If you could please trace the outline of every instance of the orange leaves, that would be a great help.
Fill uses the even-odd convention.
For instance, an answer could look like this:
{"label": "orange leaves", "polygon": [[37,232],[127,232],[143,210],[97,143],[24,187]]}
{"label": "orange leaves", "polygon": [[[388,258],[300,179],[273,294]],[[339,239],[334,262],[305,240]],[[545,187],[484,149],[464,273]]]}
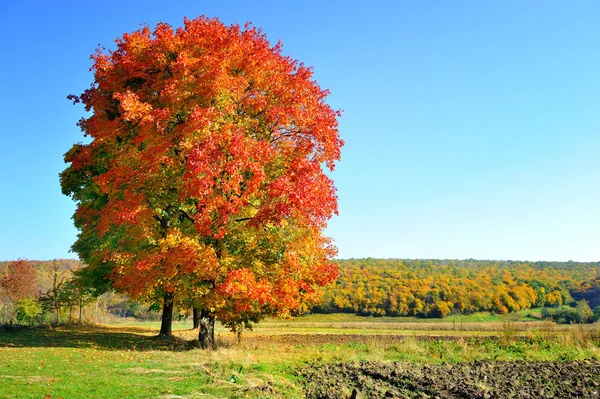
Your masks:
{"label": "orange leaves", "polygon": [[[328,95],[312,79],[312,70],[282,55],[280,45],[272,47],[261,32],[249,26],[243,29],[236,25],[227,28],[217,20],[202,17],[194,20],[184,20],[185,28],[174,32],[167,24],[159,24],[152,35],[147,27],[117,40],[118,49],[112,53],[95,55],[96,71],[103,71],[98,88],[92,88],[81,97],[83,102],[94,107],[95,114],[86,125],[89,134],[106,142],[114,140],[113,150],[117,156],[122,152],[128,161],[140,161],[136,171],[139,181],[152,181],[145,173],[159,174],[159,165],[184,167],[184,179],[172,182],[172,189],[197,202],[196,225],[199,234],[223,237],[225,225],[249,203],[260,204],[254,224],[280,221],[287,218],[303,218],[308,223],[322,227],[327,219],[337,212],[335,189],[321,169],[322,162],[332,169],[342,144],[337,129],[338,111],[334,111],[322,100]],[[131,143],[139,147],[139,153],[123,150],[131,132]],[[115,119],[123,124],[118,129],[112,126]],[[127,123],[139,126],[134,134]]]}
{"label": "orange leaves", "polygon": [[135,123],[138,123],[144,119],[150,123],[152,120],[151,112],[153,107],[149,103],[140,101],[138,95],[128,90],[123,93],[116,93],[112,96],[117,100],[118,100],[123,111],[122,116],[123,120]]}
{"label": "orange leaves", "polygon": [[219,131],[212,134],[194,147],[187,159],[187,170],[184,180],[188,195],[198,199],[198,211],[196,215],[196,226],[199,233],[203,235],[217,234],[222,231],[217,227],[224,227],[229,221],[231,216],[241,213],[251,200],[258,195],[261,184],[265,178],[265,166],[271,151],[269,147],[263,143],[247,138],[240,129],[229,130],[224,127]]}
{"label": "orange leaves", "polygon": [[33,297],[36,296],[36,276],[32,265],[29,261],[22,259],[9,262],[6,268],[4,276],[0,276],[0,290],[3,290],[3,294],[15,301],[29,297]]}
{"label": "orange leaves", "polygon": [[[304,220],[309,224],[316,227],[323,227],[332,214],[337,214],[337,199],[335,195],[335,188],[332,181],[322,172],[318,163],[302,158],[294,160],[289,174],[280,178],[286,180],[282,187],[277,187],[275,191],[271,186],[270,200],[280,202],[282,198],[285,198],[287,206],[294,217],[298,219]],[[284,188],[287,192],[287,195],[282,195],[280,191]],[[277,213],[277,208],[272,211]]]}
{"label": "orange leaves", "polygon": [[252,301],[258,305],[273,304],[273,298],[271,295],[271,288],[267,281],[263,280],[257,281],[253,272],[248,269],[237,269],[228,272],[223,283],[216,287],[216,292],[236,302],[236,307],[240,311],[246,311],[252,308]]}
{"label": "orange leaves", "polygon": [[331,282],[338,273],[330,261],[335,252],[330,242],[320,235],[327,221],[338,210],[334,184],[324,173],[324,165],[331,169],[340,157],[341,142],[337,126],[338,113],[325,103],[328,93],[314,81],[311,69],[281,54],[281,45],[271,46],[263,32],[251,26],[225,25],[216,19],[202,17],[184,21],[184,27],[175,30],[160,22],[153,31],[146,27],[117,39],[115,51],[100,50],[92,57],[95,82],[83,95],[69,98],[82,102],[92,115],[79,123],[83,131],[93,139],[88,146],[74,146],[65,159],[73,164],[62,174],[63,191],[79,201],[76,222],[82,233],[78,247],[82,260],[110,259],[114,267],[112,275],[116,286],[135,295],[153,295],[157,292],[177,292],[221,315],[249,312],[256,318],[263,314],[287,314],[318,298],[313,287]]}
{"label": "orange leaves", "polygon": [[339,268],[333,263],[329,261],[325,260],[323,262],[319,263],[315,269],[315,274],[314,272],[315,279],[315,283],[319,286],[324,286],[334,281],[338,278],[339,274]]}
{"label": "orange leaves", "polygon": [[329,261],[329,252],[319,230],[284,223],[280,226],[271,226],[267,229],[245,228],[242,236],[237,237],[239,241],[230,243],[228,247],[232,252],[241,254],[236,256],[228,252],[223,254],[221,263],[229,269],[220,281],[215,292],[222,298],[223,302],[217,313],[222,320],[230,322],[252,316],[260,318],[267,315],[284,317],[301,312],[309,305],[319,300],[321,294],[314,289],[316,285],[331,283],[337,274],[337,267]]}
{"label": "orange leaves", "polygon": [[78,145],[73,146],[70,151],[65,154],[65,162],[72,162],[72,167],[76,172],[90,165],[92,162],[91,150],[90,150],[89,146],[77,144]]}
{"label": "orange leaves", "polygon": [[96,227],[97,231],[102,235],[109,231],[113,226],[132,225],[147,225],[152,218],[153,212],[145,206],[142,194],[129,193],[124,199],[112,198],[109,200],[99,222]]}

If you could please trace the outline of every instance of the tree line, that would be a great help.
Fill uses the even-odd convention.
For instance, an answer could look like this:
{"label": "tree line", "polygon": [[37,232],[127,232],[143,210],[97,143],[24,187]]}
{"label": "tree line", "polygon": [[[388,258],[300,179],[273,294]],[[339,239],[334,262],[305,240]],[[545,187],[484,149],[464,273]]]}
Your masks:
{"label": "tree line", "polygon": [[323,301],[312,309],[316,312],[347,312],[361,315],[394,316],[442,317],[455,313],[468,313],[486,311],[502,314],[537,307],[557,307],[563,305],[575,304],[576,300],[586,299],[593,307],[598,305],[598,286],[600,271],[600,262],[531,262],[509,261],[370,259],[336,260],[341,272],[336,282],[322,290]]}
{"label": "tree line", "polygon": [[[110,289],[104,290],[107,284],[95,285],[83,278],[81,272],[85,265],[81,261],[72,259],[58,259],[50,261],[38,261],[21,259],[16,261],[0,261],[0,326],[23,325],[45,325],[99,323],[109,323],[124,318],[134,318],[138,320],[159,320],[161,316],[157,304],[135,301],[127,295]],[[192,308],[179,308],[176,317],[180,319],[192,317]]]}
{"label": "tree line", "polygon": [[0,325],[9,325],[16,323],[29,325],[40,324],[50,324],[57,325],[62,322],[83,322],[83,307],[94,299],[93,290],[81,282],[74,273],[82,263],[76,260],[32,261],[21,259],[16,261],[6,262],[0,262]]}
{"label": "tree line", "polygon": [[[481,311],[504,313],[542,306],[542,317],[559,323],[591,322],[600,318],[600,263],[487,261],[471,260],[410,260],[369,258],[365,259],[335,260],[341,273],[335,282],[321,290],[322,302],[312,308],[313,312],[329,313],[344,312],[368,316],[400,316],[441,317],[458,313],[464,314]],[[23,324],[71,322],[84,322],[86,305],[94,303],[96,322],[99,308],[103,318],[111,315],[158,319],[159,301],[138,302],[111,290],[109,278],[103,281],[90,279],[82,262],[74,260],[34,261],[19,260],[11,262],[0,262],[0,323],[17,322]],[[195,329],[199,327],[199,310],[190,305],[180,304],[174,308],[181,317],[193,316]],[[95,321],[88,315],[88,321]]]}

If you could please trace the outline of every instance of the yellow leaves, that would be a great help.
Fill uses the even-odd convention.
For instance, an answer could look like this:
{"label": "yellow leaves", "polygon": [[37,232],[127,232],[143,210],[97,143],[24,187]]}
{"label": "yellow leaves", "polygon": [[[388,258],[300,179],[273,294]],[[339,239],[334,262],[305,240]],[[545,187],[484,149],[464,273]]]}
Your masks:
{"label": "yellow leaves", "polygon": [[189,274],[196,274],[199,278],[206,279],[215,279],[219,263],[216,254],[212,246],[208,246],[200,242],[195,238],[186,236],[178,229],[170,229],[165,238],[158,241],[161,259],[165,266],[168,278],[172,278],[179,273],[184,275]]}
{"label": "yellow leaves", "polygon": [[563,304],[561,292],[557,291],[553,291],[547,294],[546,295],[546,305],[551,306],[557,306]]}
{"label": "yellow leaves", "polygon": [[[180,229],[170,229],[167,233],[166,238],[159,240],[158,244],[162,252],[168,251],[171,248],[173,248],[179,245],[184,241],[188,243],[193,240],[188,239],[182,236]],[[193,245],[198,244],[195,242],[190,243]]]}

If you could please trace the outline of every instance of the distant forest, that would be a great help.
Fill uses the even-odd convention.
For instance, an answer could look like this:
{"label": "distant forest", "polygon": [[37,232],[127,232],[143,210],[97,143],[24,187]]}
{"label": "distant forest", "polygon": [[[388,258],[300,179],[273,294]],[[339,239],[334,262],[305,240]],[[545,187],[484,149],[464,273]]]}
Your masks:
{"label": "distant forest", "polygon": [[[66,279],[70,279],[73,272],[83,266],[82,261],[71,259],[61,259],[54,261],[50,260],[44,261],[29,260],[28,262],[33,266],[35,273],[37,289],[36,290],[38,295],[42,295],[52,288],[54,273],[54,267],[57,267],[56,273],[57,272]],[[7,267],[10,261],[0,261],[0,279],[4,276]]]}
{"label": "distant forest", "polygon": [[535,307],[556,307],[562,305],[573,305],[578,301],[586,299],[591,307],[599,306],[600,262],[538,262],[459,260],[424,260],[378,259],[360,259],[338,260],[340,275],[335,284],[323,289],[323,302],[312,310],[316,312],[344,312],[377,316],[401,316],[442,317],[455,313],[467,313],[488,311],[502,314]]}
{"label": "distant forest", "polygon": [[[443,317],[452,314],[464,314],[482,311],[488,311],[502,314],[537,307],[557,307],[561,305],[573,305],[584,298],[592,308],[600,305],[600,262],[539,262],[460,260],[367,259],[335,260],[341,273],[335,283],[322,289],[323,297],[322,303],[313,308],[312,312],[325,313],[339,312],[375,316],[398,316]],[[31,261],[36,273],[38,288],[40,295],[49,290],[52,284],[52,261]],[[70,275],[83,265],[78,260],[57,260],[57,264],[61,270]],[[9,262],[0,262],[0,278],[3,274]]]}

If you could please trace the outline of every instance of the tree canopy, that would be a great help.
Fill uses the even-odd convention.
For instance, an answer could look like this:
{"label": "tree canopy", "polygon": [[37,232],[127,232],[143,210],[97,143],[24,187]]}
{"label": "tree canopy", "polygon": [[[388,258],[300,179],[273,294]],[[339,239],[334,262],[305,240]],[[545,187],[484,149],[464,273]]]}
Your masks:
{"label": "tree canopy", "polygon": [[69,165],[61,175],[61,189],[78,203],[73,219],[80,233],[73,247],[95,276],[109,276],[115,287],[132,295],[187,301],[201,307],[213,321],[216,316],[233,327],[270,315],[286,315],[303,309],[318,297],[316,288],[336,279],[338,269],[330,261],[336,250],[322,232],[328,219],[337,212],[336,189],[324,169],[333,170],[342,146],[336,119],[341,115],[325,102],[328,92],[315,83],[311,69],[281,53],[281,44],[272,46],[262,32],[249,24],[226,26],[216,19],[202,18],[184,21],[184,26],[175,30],[162,22],[152,31],[147,27],[116,39],[116,50],[99,49],[93,58],[94,84],[80,96],[69,96],[75,103],[82,102],[91,115],[78,123],[90,143],[74,145],[64,156]]}
{"label": "tree canopy", "polygon": [[4,275],[0,279],[0,293],[13,301],[16,301],[27,298],[34,297],[39,294],[36,290],[36,278],[34,270],[31,264],[26,260],[21,259],[7,263]]}

